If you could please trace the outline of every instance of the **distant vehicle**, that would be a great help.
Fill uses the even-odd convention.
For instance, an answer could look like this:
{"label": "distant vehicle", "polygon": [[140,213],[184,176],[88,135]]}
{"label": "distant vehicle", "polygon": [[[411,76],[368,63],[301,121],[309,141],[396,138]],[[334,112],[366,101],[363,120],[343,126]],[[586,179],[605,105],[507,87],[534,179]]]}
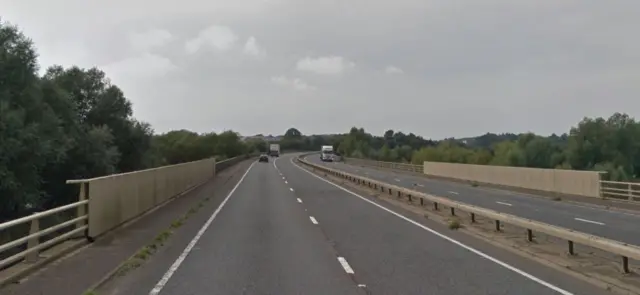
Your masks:
{"label": "distant vehicle", "polygon": [[269,148],[269,152],[268,152],[270,156],[275,157],[279,157],[280,151],[280,145],[278,144],[270,144]]}
{"label": "distant vehicle", "polygon": [[333,146],[328,145],[326,146],[322,146],[321,149],[321,153],[320,157],[321,161],[326,162],[332,162],[334,157],[334,155]]}
{"label": "distant vehicle", "polygon": [[268,155],[264,154],[262,154],[261,156],[260,154],[259,161],[260,162],[267,162],[267,163],[269,162],[269,158]]}

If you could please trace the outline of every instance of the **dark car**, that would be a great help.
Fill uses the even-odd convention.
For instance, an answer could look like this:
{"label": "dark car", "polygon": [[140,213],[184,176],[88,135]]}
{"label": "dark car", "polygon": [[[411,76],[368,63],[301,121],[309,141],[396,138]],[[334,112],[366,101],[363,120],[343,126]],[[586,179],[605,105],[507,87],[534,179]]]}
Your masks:
{"label": "dark car", "polygon": [[259,161],[260,162],[269,162],[269,158],[266,154],[262,154],[261,156],[260,154]]}

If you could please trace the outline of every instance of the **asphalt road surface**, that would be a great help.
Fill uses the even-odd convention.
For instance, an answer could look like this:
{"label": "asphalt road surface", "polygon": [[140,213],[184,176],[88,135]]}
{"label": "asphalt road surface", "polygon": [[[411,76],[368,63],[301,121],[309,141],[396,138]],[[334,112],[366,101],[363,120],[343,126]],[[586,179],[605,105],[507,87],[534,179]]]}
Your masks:
{"label": "asphalt road surface", "polygon": [[611,211],[593,206],[554,201],[549,199],[533,197],[524,193],[512,192],[505,190],[478,187],[447,181],[430,179],[416,175],[394,171],[345,164],[340,162],[334,163],[320,161],[319,156],[314,155],[305,158],[309,161],[354,174],[427,193],[486,208],[579,231],[636,245],[640,245],[640,215],[616,211]]}
{"label": "asphalt road surface", "polygon": [[511,253],[507,253],[459,232],[451,231],[438,224],[351,193],[324,180],[297,166],[291,160],[293,155],[286,155],[268,163],[254,163],[236,187],[214,212],[199,232],[183,241],[186,247],[176,256],[162,255],[151,259],[171,259],[159,273],[157,267],[144,267],[127,280],[134,288],[121,287],[129,294],[177,295],[206,294],[323,294],[405,294],[409,295],[500,294],[536,295],[557,294],[603,294],[607,293],[584,282]]}

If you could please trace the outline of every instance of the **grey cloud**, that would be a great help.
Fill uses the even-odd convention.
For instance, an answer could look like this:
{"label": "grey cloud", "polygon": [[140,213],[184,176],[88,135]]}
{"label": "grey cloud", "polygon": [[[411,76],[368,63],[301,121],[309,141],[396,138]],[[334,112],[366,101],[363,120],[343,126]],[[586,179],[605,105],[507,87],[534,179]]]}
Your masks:
{"label": "grey cloud", "polygon": [[[58,63],[103,66],[134,103],[136,116],[153,124],[158,131],[180,128],[202,131],[232,129],[245,133],[280,133],[290,126],[296,126],[305,133],[341,132],[356,124],[378,134],[391,127],[435,138],[507,131],[564,132],[584,116],[606,116],[615,111],[640,110],[639,90],[640,41],[633,37],[640,22],[636,16],[640,2],[627,0],[602,2],[594,0],[542,1],[431,1],[415,0],[381,1],[362,0],[344,1],[243,0],[229,1],[94,1],[62,0],[58,1],[30,0],[18,1],[0,0],[6,19],[19,24],[38,46],[43,64]],[[226,27],[236,38],[234,42],[200,44],[227,45],[223,51],[204,46],[192,55],[184,51],[187,43],[211,26]],[[334,56],[356,65],[345,75],[321,75],[316,71],[299,71],[297,62]],[[255,40],[257,52],[269,53],[258,60],[245,52],[249,40]],[[390,66],[402,70],[402,76],[384,73]],[[150,38],[130,42],[135,33]],[[336,67],[324,67],[324,73],[337,72]],[[313,87],[316,91],[300,91],[302,85]],[[165,31],[172,36],[162,43]],[[274,85],[273,77],[284,77]]]}

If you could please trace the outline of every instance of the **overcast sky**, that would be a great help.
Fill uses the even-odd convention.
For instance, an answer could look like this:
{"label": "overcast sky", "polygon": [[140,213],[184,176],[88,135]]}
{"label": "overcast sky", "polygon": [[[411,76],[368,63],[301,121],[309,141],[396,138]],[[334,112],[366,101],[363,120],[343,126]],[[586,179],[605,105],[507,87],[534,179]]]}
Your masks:
{"label": "overcast sky", "polygon": [[292,125],[305,134],[345,132],[352,126],[364,127],[367,131],[378,134],[390,129],[412,132],[430,138],[479,135],[488,132],[564,132],[585,116],[608,116],[617,110],[636,116],[640,113],[640,43],[638,36],[640,0],[541,0],[537,1],[491,0],[478,1],[444,0],[295,0],[143,0],[0,0],[0,14],[4,20],[16,24],[35,41],[44,67],[53,64],[101,67],[134,104],[134,116],[152,124],[157,132],[183,128],[199,132],[234,130],[246,135],[261,133],[281,134]]}

